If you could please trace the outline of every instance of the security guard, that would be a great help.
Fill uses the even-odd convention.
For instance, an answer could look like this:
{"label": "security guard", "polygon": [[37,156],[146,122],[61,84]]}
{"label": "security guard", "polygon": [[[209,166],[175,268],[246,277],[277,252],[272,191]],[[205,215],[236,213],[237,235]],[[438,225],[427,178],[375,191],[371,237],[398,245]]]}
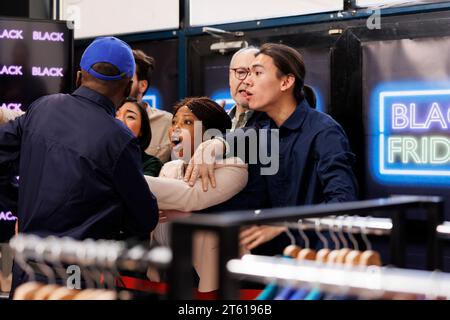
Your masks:
{"label": "security guard", "polygon": [[[77,90],[70,94],[56,94],[43,97],[35,101],[24,115],[0,127],[0,177],[20,175],[18,211],[19,232],[35,234],[39,236],[67,236],[77,239],[117,239],[122,232],[126,237],[148,239],[158,220],[158,209],[156,199],[151,193],[143,177],[139,147],[136,139],[129,129],[115,118],[115,112],[120,103],[130,92],[131,82],[135,69],[135,64],[131,49],[125,42],[113,37],[97,38],[85,51],[80,62],[81,70],[77,75]],[[13,289],[27,280],[26,274],[16,265],[14,269]]]}

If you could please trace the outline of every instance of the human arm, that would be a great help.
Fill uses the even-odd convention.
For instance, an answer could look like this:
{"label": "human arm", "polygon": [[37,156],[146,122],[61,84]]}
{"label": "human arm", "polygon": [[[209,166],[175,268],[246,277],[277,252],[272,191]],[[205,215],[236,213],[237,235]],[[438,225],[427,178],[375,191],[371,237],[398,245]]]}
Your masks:
{"label": "human arm", "polygon": [[21,143],[24,124],[25,116],[21,116],[0,126],[0,176],[9,178],[9,177],[18,175],[19,164]]}
{"label": "human arm", "polygon": [[[216,188],[210,188],[205,192],[202,188],[202,181],[197,180],[192,188],[185,181],[170,178],[158,177],[159,178],[145,176],[148,185],[158,200],[159,209],[164,210],[195,211],[204,209],[221,203],[229,199],[238,193],[246,186],[248,179],[248,174],[247,169],[243,163],[235,166],[231,165],[218,167],[215,172],[216,178]],[[231,162],[236,158],[227,160]]]}
{"label": "human arm", "polygon": [[214,164],[218,159],[222,159],[225,154],[228,157],[238,157],[246,163],[249,163],[249,158],[254,158],[258,156],[258,148],[259,144],[258,137],[258,130],[252,127],[238,129],[233,132],[228,132],[221,137],[219,136],[212,139],[204,141],[196,150],[190,161],[186,169],[184,179],[192,187],[199,176],[201,178],[203,188],[206,192],[209,182],[215,188]]}
{"label": "human arm", "polygon": [[240,242],[240,246],[247,250],[252,250],[260,245],[273,239],[279,235],[283,232],[286,231],[286,227],[273,226],[267,225],[254,225],[249,227],[242,230],[239,237]]}
{"label": "human arm", "polygon": [[136,237],[144,239],[148,238],[151,231],[156,227],[159,217],[158,208],[156,199],[149,189],[143,175],[141,168],[141,164],[140,151],[136,141],[132,140],[127,145],[122,152],[115,166],[113,176],[116,189],[118,193],[121,197],[125,206],[126,212],[124,216],[124,231],[131,237]]}
{"label": "human arm", "polygon": [[355,155],[351,152],[348,140],[343,130],[340,126],[333,126],[324,130],[317,135],[315,142],[315,155],[317,159],[317,174],[322,185],[324,201],[328,203],[351,201],[357,200],[357,183],[352,168],[355,161]]}

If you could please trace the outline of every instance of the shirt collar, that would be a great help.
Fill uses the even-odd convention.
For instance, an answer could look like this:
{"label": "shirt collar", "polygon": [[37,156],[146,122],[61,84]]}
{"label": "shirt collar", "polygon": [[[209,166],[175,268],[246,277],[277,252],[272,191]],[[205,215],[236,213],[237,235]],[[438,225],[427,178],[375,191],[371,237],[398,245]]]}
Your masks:
{"label": "shirt collar", "polygon": [[[286,128],[290,130],[296,130],[300,129],[305,120],[306,117],[308,112],[309,106],[309,105],[305,98],[296,108],[295,110],[289,117],[280,127],[281,128]],[[271,120],[270,119],[271,127],[276,127],[275,121]]]}
{"label": "shirt collar", "polygon": [[236,108],[237,108],[235,104],[230,110],[229,113],[228,112],[230,118],[233,119],[235,116],[236,112]]}
{"label": "shirt collar", "polygon": [[95,103],[107,111],[107,113],[113,116],[115,116],[116,109],[112,101],[103,95],[91,89],[84,86],[81,86],[72,93],[72,95],[79,96],[83,97]]}
{"label": "shirt collar", "polygon": [[[230,110],[228,113],[229,116],[232,120],[236,115],[237,106],[235,104]],[[248,117],[254,113],[254,110],[248,109],[246,110],[245,110],[243,114]]]}

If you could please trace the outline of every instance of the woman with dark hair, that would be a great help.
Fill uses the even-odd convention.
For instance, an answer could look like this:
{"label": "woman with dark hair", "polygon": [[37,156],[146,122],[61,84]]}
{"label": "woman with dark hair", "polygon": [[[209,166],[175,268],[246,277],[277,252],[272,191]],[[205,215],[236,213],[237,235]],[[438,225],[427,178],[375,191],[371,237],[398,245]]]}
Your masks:
{"label": "woman with dark hair", "polygon": [[[184,215],[188,212],[202,210],[221,203],[231,198],[242,190],[246,186],[248,178],[247,165],[238,158],[230,158],[217,161],[215,165],[216,171],[216,187],[205,192],[202,187],[200,179],[191,187],[182,180],[187,163],[196,148],[204,139],[208,139],[208,133],[215,135],[221,135],[231,128],[231,120],[222,107],[212,100],[206,97],[185,98],[175,105],[172,123],[168,133],[171,143],[173,160],[164,165],[158,178],[146,177],[149,187],[157,199],[160,210],[176,210],[186,212],[172,213],[177,216]],[[193,265],[199,277],[199,291],[204,292],[212,291],[218,289],[217,266],[217,240],[214,234],[199,231],[194,238]],[[168,234],[168,223],[164,223],[167,216],[163,215],[158,225],[152,235],[152,240],[161,245],[169,245]],[[155,281],[159,279],[154,273],[150,278]]]}
{"label": "woman with dark hair", "polygon": [[151,142],[152,134],[148,116],[145,110],[145,106],[140,102],[133,98],[130,97],[125,99],[122,104],[116,112],[116,118],[123,122],[132,132],[137,138],[141,147],[143,168],[144,175],[153,176],[158,176],[163,164],[158,158],[144,152]]}
{"label": "woman with dark hair", "polygon": [[225,111],[214,101],[206,97],[185,98],[174,106],[174,116],[168,133],[171,144],[173,160],[164,165],[158,178],[146,177],[148,184],[158,201],[159,209],[164,210],[195,211],[202,210],[225,201],[229,199],[243,189],[247,182],[247,166],[238,158],[230,158],[216,162],[217,187],[204,192],[202,188],[201,181],[197,181],[193,188],[183,181],[184,170],[189,160],[196,148],[203,140],[205,135],[214,130],[217,135],[221,135],[231,128],[231,120]]}

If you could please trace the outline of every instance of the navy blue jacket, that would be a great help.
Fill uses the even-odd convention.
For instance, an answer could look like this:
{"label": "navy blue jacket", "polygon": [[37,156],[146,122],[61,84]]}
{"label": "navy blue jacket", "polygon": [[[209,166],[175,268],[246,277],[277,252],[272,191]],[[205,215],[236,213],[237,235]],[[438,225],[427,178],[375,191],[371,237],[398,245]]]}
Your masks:
{"label": "navy blue jacket", "polygon": [[[237,153],[236,143],[245,143],[246,135],[252,136],[251,130],[256,130],[259,136],[257,154],[264,154],[271,149],[270,140],[270,134],[276,134],[279,139],[279,150],[274,154],[274,158],[279,162],[278,171],[272,175],[261,175],[261,169],[271,165],[264,165],[261,157],[257,156],[258,162],[249,164],[249,178],[248,183],[244,190],[229,200],[216,206],[209,208],[203,212],[224,212],[228,211],[292,206],[351,201],[357,201],[357,183],[352,168],[356,157],[351,151],[347,137],[341,126],[329,116],[310,107],[305,99],[297,107],[293,114],[279,127],[270,119],[252,122],[252,127],[244,128],[240,131],[229,133],[225,137],[230,145],[235,140],[230,156],[240,156],[247,164],[252,158],[249,151],[254,143],[246,143],[245,148],[246,152],[244,156]],[[284,248],[291,243],[285,232],[271,241],[264,243],[252,251],[253,254],[273,255],[282,253]],[[268,139],[261,139],[262,131],[271,129]],[[311,243],[314,247],[315,238],[310,236]]]}
{"label": "navy blue jacket", "polygon": [[82,86],[72,94],[57,94],[43,97],[34,102],[23,116],[0,127],[0,176],[20,175],[18,209],[19,231],[44,236],[68,236],[78,239],[117,239],[120,232],[124,232],[126,237],[148,239],[158,220],[158,209],[156,199],[151,193],[143,177],[140,150],[136,139],[128,128],[115,118],[115,108],[112,102],[101,94]]}
{"label": "navy blue jacket", "polygon": [[344,131],[340,125],[328,115],[309,107],[308,102],[304,100],[297,107],[293,114],[279,127],[270,119],[261,124],[261,129],[275,129],[279,137],[279,171],[274,175],[267,175],[263,176],[267,186],[271,207],[280,207],[351,201],[357,201],[357,183],[352,168],[355,161],[355,155],[351,152],[348,140]]}
{"label": "navy blue jacket", "polygon": [[[328,115],[309,107],[306,99],[297,106],[293,114],[279,127],[270,118],[254,122],[252,127],[243,128],[232,133],[228,133],[225,137],[231,148],[229,156],[238,156],[249,164],[249,179],[246,188],[231,199],[217,206],[209,208],[205,212],[213,212],[306,205],[324,203],[351,201],[357,200],[357,183],[352,168],[356,157],[351,151],[347,137],[341,126]],[[261,175],[261,169],[269,167],[274,163],[265,166],[266,160],[260,157],[271,150],[276,153],[270,158],[278,162],[278,169],[275,174]],[[278,149],[272,147],[270,143],[272,134],[276,135],[278,143]],[[258,136],[258,142],[254,143],[251,139],[246,141],[249,136]],[[261,139],[264,131],[268,133],[268,138]],[[238,148],[238,144],[245,144],[244,148]],[[244,155],[239,153],[239,149],[246,151]],[[257,134],[252,135],[252,130],[256,130]]]}

